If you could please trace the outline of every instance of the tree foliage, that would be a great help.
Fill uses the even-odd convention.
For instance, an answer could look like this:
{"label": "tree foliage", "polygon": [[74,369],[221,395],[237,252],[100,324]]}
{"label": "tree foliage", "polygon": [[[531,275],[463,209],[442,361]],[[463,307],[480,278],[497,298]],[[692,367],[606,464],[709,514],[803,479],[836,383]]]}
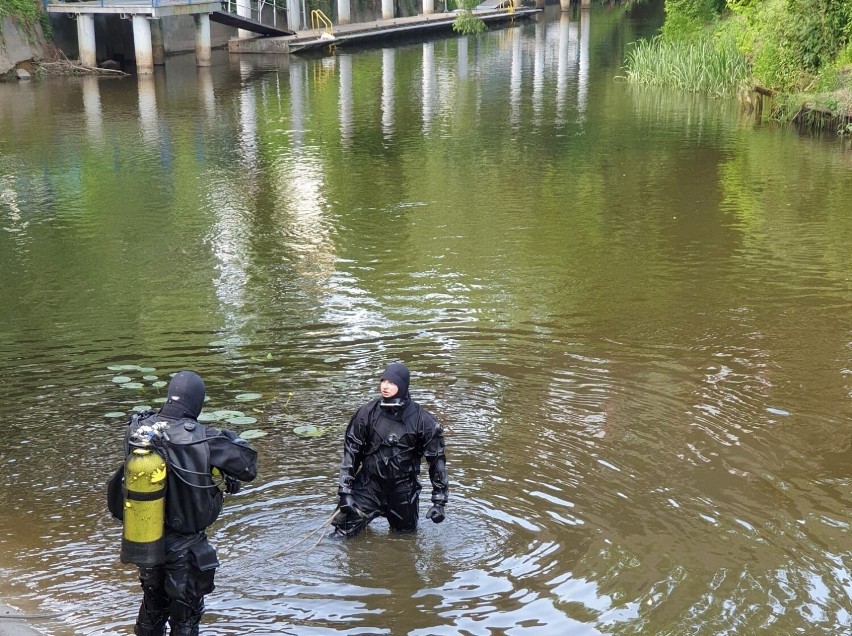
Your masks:
{"label": "tree foliage", "polygon": [[662,32],[665,40],[693,39],[704,31],[733,36],[739,49],[749,59],[757,82],[776,89],[785,90],[808,85],[821,72],[852,61],[852,0],[665,0],[666,17]]}

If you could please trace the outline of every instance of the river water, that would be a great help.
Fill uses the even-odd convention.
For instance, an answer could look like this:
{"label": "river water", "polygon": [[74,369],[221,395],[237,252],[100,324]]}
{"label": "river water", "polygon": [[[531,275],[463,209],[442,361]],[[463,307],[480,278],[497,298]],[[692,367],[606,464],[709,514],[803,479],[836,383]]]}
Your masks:
{"label": "river water", "polygon": [[[848,634],[852,631],[852,542],[849,528],[852,388],[852,155],[841,140],[805,136],[743,116],[735,103],[631,86],[616,78],[628,43],[658,26],[660,16],[549,7],[543,16],[473,38],[445,37],[307,58],[215,57],[212,69],[195,69],[191,55],[174,57],[152,78],[63,78],[0,86],[0,592],[21,610],[49,615],[35,624],[44,635],[131,633],[140,593],[133,568],[119,563],[120,526],[105,512],[105,480],[118,464],[126,414],[163,398],[161,383],[183,367],[198,370],[209,385],[206,412],[237,409],[258,422],[229,428],[259,431],[260,476],[230,500],[210,535],[222,562],[203,626],[203,634],[591,635]],[[446,425],[451,497],[443,525],[423,521],[416,535],[391,535],[382,519],[350,542],[315,534],[334,510],[343,428],[357,405],[374,396],[383,366],[398,359],[412,368],[412,394]],[[310,424],[318,435],[304,438],[293,430]]]}

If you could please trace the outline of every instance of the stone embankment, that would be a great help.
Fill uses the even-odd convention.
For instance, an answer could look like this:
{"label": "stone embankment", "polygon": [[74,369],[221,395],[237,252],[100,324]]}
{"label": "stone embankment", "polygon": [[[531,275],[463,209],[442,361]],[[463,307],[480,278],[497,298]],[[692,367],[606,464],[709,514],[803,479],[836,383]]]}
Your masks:
{"label": "stone embankment", "polygon": [[9,16],[3,16],[0,25],[0,76],[10,76],[14,78],[18,76],[17,70],[28,72],[31,68],[31,61],[43,59],[47,53],[47,43],[40,25],[37,24],[28,30],[22,28],[16,20]]}

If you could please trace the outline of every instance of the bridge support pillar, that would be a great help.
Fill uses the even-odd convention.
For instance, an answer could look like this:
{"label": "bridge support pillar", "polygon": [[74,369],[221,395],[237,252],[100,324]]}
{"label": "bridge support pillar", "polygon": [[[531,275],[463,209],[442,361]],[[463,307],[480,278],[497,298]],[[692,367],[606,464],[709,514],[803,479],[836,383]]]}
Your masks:
{"label": "bridge support pillar", "polygon": [[94,18],[94,14],[77,14],[77,26],[79,57],[83,66],[94,67],[97,65],[96,56],[96,48]]}
{"label": "bridge support pillar", "polygon": [[350,0],[338,0],[337,4],[338,10],[338,24],[348,24],[351,22],[350,7]]}
{"label": "bridge support pillar", "polygon": [[569,12],[570,10],[570,0],[560,0],[560,8],[562,12]]}
{"label": "bridge support pillar", "polygon": [[286,4],[288,27],[290,30],[297,31],[302,29],[302,18],[299,0],[287,0]]}
{"label": "bridge support pillar", "polygon": [[388,19],[394,19],[394,0],[382,0],[382,18],[387,20]]}
{"label": "bridge support pillar", "polygon": [[153,64],[156,66],[160,66],[165,65],[165,47],[162,20],[160,19],[150,21],[152,44]]}
{"label": "bridge support pillar", "polygon": [[153,74],[153,57],[152,38],[150,22],[146,16],[142,15],[133,15],[132,20],[137,73],[139,75]]}
{"label": "bridge support pillar", "polygon": [[[249,0],[236,0],[237,15],[247,18],[251,18],[251,8]],[[238,29],[238,38],[241,39],[249,38],[255,35],[253,32],[243,29]],[[258,15],[258,21],[261,19]],[[288,8],[288,15],[289,13],[289,6]]]}
{"label": "bridge support pillar", "polygon": [[195,30],[195,49],[196,65],[199,67],[207,67],[211,66],[211,39],[210,14],[194,14]]}
{"label": "bridge support pillar", "polygon": [[426,15],[433,14],[435,11],[434,4],[434,0],[423,0],[423,14]]}

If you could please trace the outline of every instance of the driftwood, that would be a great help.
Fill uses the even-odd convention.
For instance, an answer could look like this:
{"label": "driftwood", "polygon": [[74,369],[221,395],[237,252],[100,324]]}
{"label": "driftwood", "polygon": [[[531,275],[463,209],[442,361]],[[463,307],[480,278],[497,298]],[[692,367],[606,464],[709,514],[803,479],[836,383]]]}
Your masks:
{"label": "driftwood", "polygon": [[94,75],[125,76],[130,75],[120,70],[97,67],[91,67],[81,64],[79,60],[69,60],[59,49],[54,47],[49,58],[35,61],[34,65],[46,74],[53,75]]}

